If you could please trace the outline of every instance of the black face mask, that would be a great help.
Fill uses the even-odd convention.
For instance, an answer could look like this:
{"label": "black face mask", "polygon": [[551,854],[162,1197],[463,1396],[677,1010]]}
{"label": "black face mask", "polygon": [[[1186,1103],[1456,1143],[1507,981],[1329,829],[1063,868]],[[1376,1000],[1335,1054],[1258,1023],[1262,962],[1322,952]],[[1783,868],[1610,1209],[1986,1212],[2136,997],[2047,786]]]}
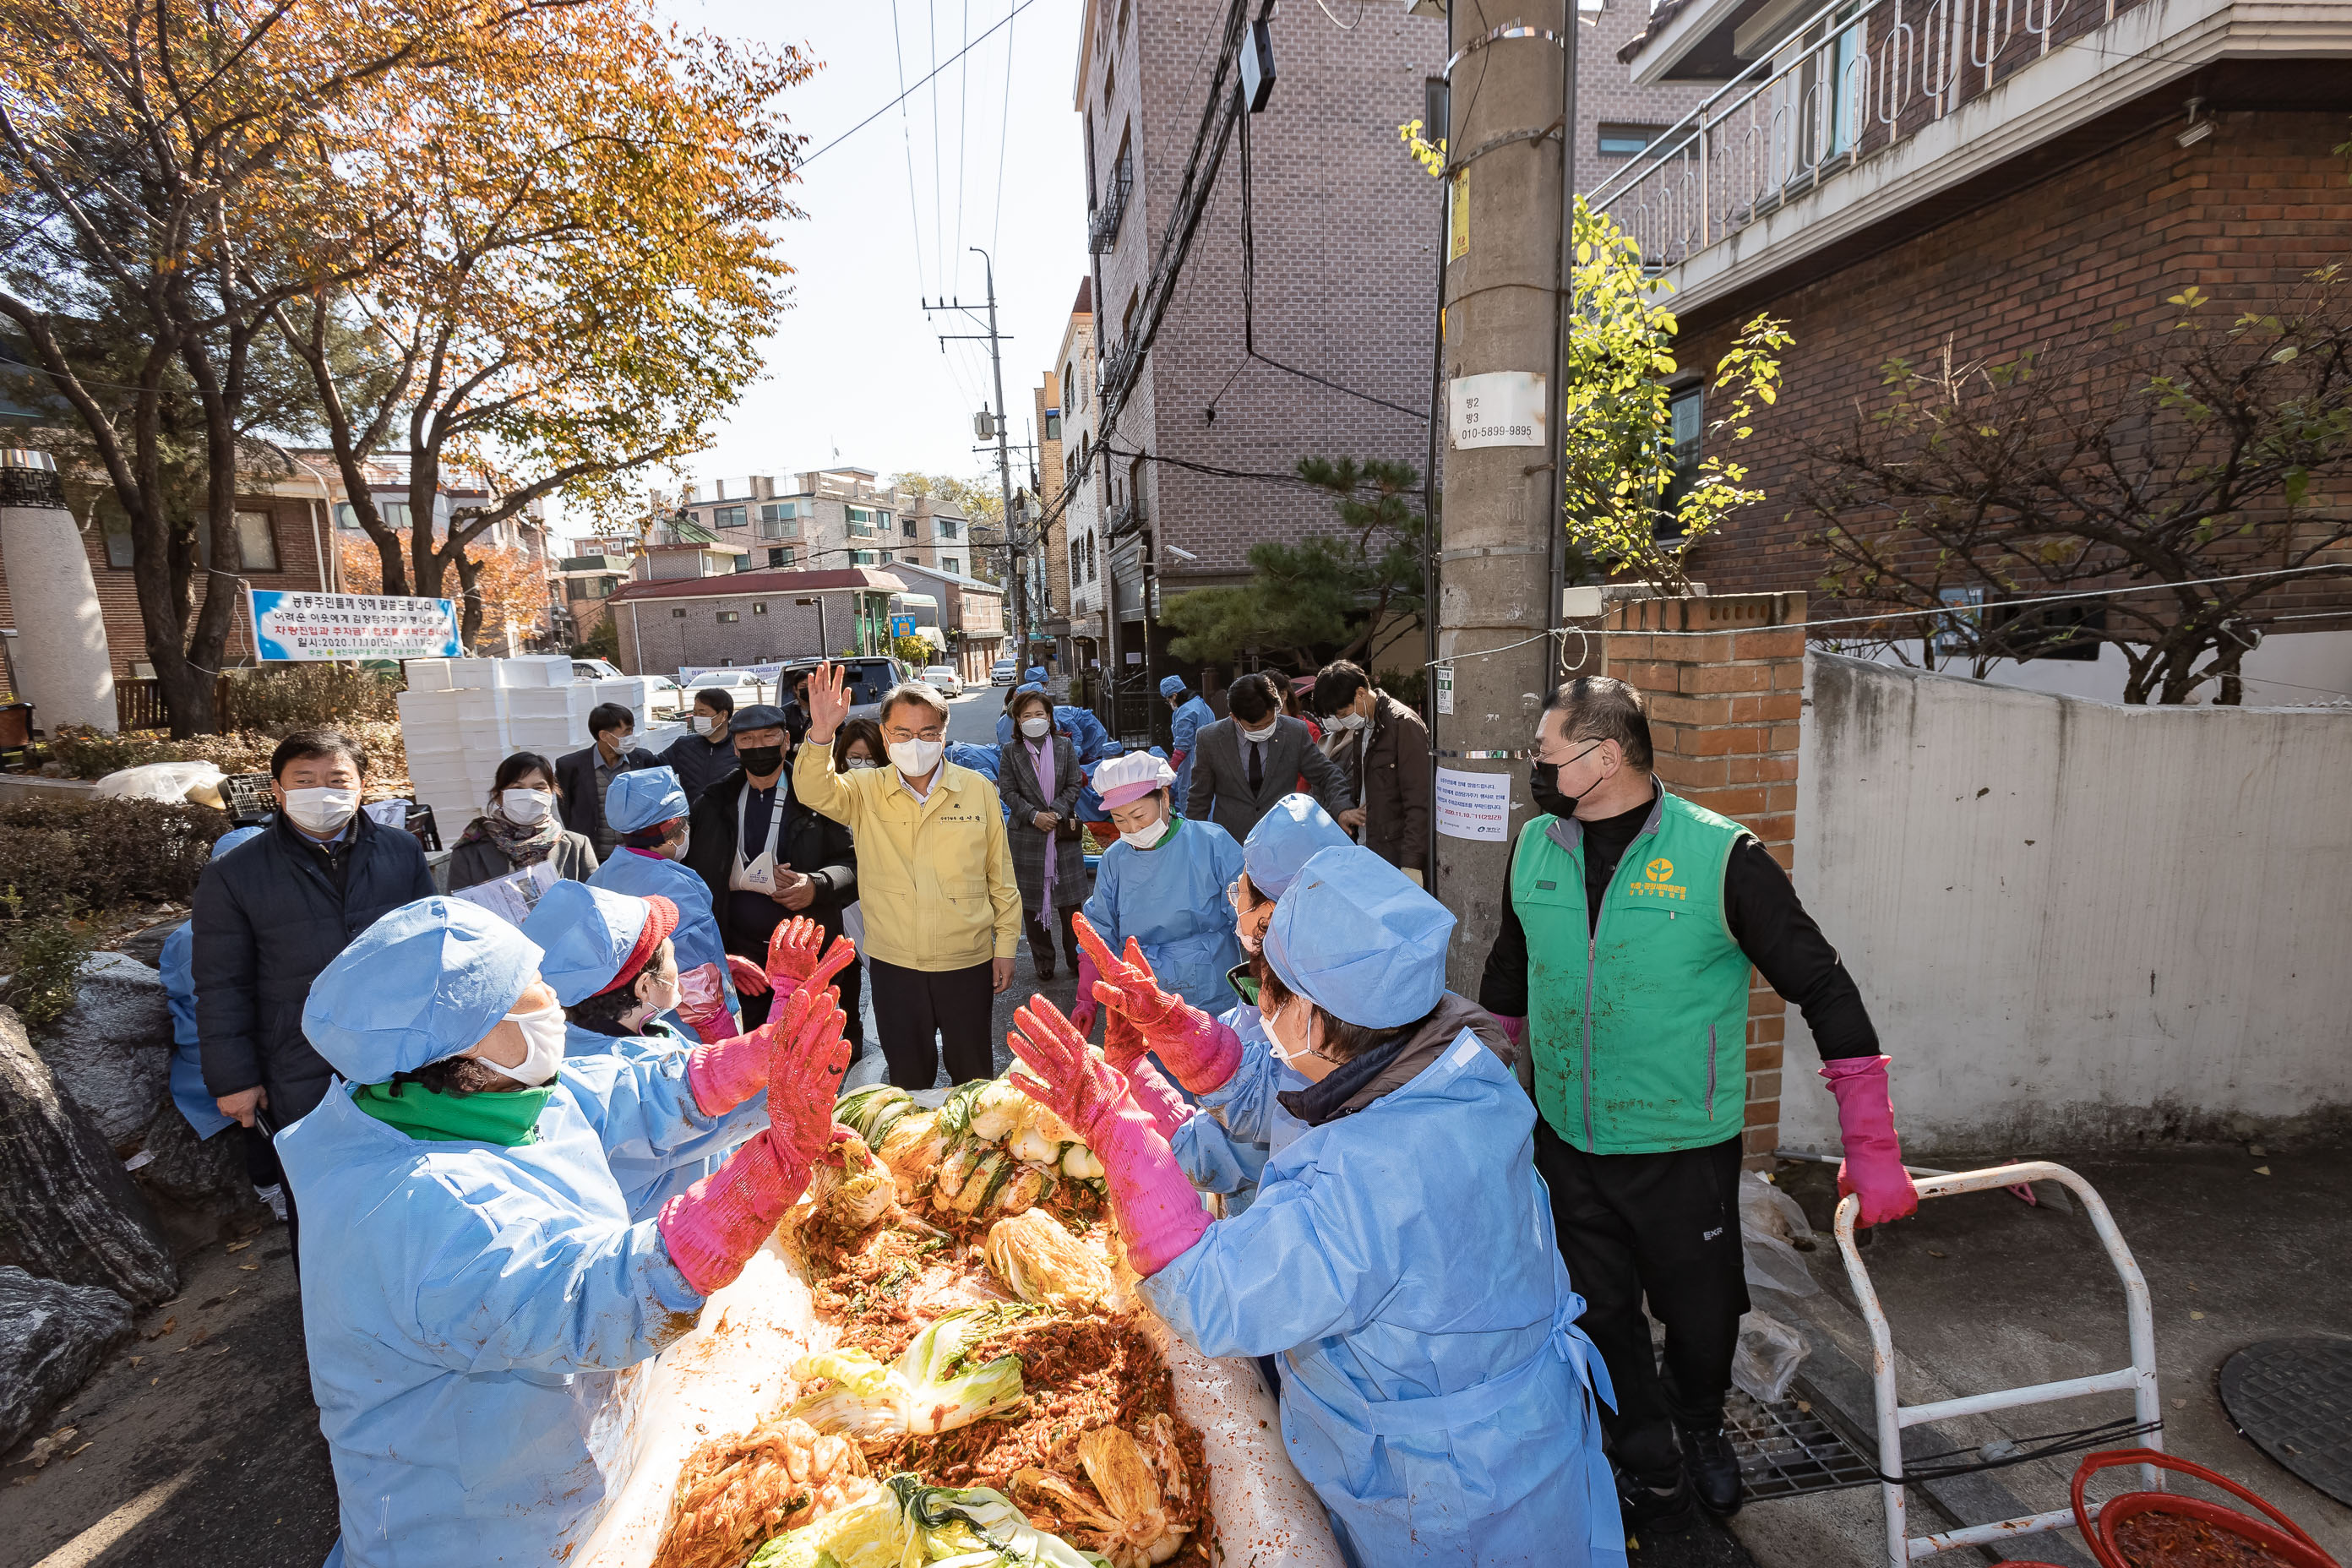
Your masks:
{"label": "black face mask", "polygon": [[[1565,796],[1558,788],[1559,770],[1564,764],[1546,763],[1538,760],[1530,763],[1529,788],[1532,801],[1538,810],[1555,816],[1565,818],[1571,816],[1580,797]],[[1571,763],[1596,748],[1589,745],[1584,752],[1570,759]]]}
{"label": "black face mask", "polygon": [[783,747],[769,746],[747,748],[738,747],[736,753],[737,759],[748,774],[762,777],[781,770],[784,755]]}

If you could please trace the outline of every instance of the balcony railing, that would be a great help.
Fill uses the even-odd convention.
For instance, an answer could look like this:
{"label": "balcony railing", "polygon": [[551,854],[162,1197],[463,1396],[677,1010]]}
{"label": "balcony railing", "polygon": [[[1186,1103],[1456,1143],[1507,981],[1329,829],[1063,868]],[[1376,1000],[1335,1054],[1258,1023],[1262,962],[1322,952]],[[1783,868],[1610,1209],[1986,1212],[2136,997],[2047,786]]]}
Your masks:
{"label": "balcony railing", "polygon": [[1094,209],[1089,218],[1089,249],[1092,254],[1108,253],[1115,245],[1131,192],[1132,168],[1123,161],[1115,170],[1102,203]]}
{"label": "balcony railing", "polygon": [[2054,47],[2103,26],[2136,0],[1831,0],[1768,57],[1755,62],[1597,188],[1588,199],[1639,242],[1644,260],[1659,267],[1679,265],[1947,118],[2043,58]]}

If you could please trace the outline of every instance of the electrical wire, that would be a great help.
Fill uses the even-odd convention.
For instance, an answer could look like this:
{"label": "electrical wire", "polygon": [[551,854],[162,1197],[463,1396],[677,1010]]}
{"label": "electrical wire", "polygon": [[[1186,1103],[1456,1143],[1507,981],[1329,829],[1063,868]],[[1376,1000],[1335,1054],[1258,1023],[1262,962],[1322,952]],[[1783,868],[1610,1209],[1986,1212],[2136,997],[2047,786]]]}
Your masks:
{"label": "electrical wire", "polygon": [[1341,24],[1324,0],[1316,0],[1318,7],[1336,28],[1342,31],[1352,31],[1361,22],[1365,0],[1359,0],[1355,21]]}
{"label": "electrical wire", "polygon": [[[2029,1438],[2002,1439],[1976,1447],[1956,1448],[1923,1456],[1918,1468],[1907,1455],[1903,1476],[1891,1476],[1871,1469],[1874,1479],[1888,1485],[1916,1485],[1984,1472],[2116,1443],[2162,1430],[2163,1421],[2139,1422],[2126,1415],[2096,1426]],[[1936,1465],[1935,1460],[1955,1458],[1961,1455],[1978,1456],[1969,1462]]]}
{"label": "electrical wire", "polygon": [[1006,62],[1003,111],[1000,125],[1000,148],[993,215],[992,220],[990,250],[992,256],[998,248],[1003,204],[1003,184],[1009,133],[1010,109],[1013,93],[1014,50],[1013,32],[1010,25],[1013,17],[1007,16]]}
{"label": "electrical wire", "polygon": [[898,103],[902,120],[902,140],[905,149],[910,203],[910,225],[916,250],[917,275],[919,280],[923,271],[922,241],[919,225],[919,208],[912,155],[910,117],[906,105],[907,92],[898,0],[891,0],[894,40],[894,53],[901,91]]}

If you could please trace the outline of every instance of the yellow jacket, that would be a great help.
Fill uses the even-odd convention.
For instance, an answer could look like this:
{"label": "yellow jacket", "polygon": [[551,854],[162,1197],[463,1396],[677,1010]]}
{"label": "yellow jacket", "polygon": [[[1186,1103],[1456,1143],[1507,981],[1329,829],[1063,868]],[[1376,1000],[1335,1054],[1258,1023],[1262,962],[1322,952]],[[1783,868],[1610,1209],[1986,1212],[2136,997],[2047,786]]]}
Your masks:
{"label": "yellow jacket", "polygon": [[985,777],[944,761],[928,798],[919,802],[891,766],[836,773],[831,746],[804,742],[797,748],[793,769],[793,791],[805,806],[849,826],[856,837],[858,892],[863,907],[866,955],[898,966],[929,972],[950,971],[1015,955],[1022,912],[998,792]]}

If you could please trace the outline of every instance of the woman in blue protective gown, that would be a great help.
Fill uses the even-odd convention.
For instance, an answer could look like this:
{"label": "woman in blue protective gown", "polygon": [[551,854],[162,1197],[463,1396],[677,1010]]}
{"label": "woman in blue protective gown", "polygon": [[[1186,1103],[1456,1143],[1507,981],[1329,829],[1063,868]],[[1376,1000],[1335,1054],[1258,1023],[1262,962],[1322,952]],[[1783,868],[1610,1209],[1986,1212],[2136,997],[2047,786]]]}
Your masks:
{"label": "woman in blue protective gown", "polygon": [[[1147,752],[1129,752],[1098,764],[1093,781],[1121,836],[1100,858],[1092,895],[1084,905],[1085,919],[1116,952],[1130,937],[1138,942],[1164,987],[1205,1010],[1223,1010],[1231,993],[1224,976],[1241,958],[1227,888],[1243,872],[1242,848],[1221,826],[1182,818],[1174,812],[1171,789],[1175,775],[1164,760]],[[1098,977],[1090,961],[1082,957],[1074,1021],[1089,1032],[1097,1014],[1092,985]]]}
{"label": "woman in blue protective gown", "polygon": [[675,1015],[698,1039],[712,1043],[740,1033],[739,987],[757,994],[768,984],[759,964],[725,952],[708,887],[699,875],[682,865],[688,832],[687,798],[674,770],[651,767],[617,775],[611,782],[604,807],[607,823],[620,837],[614,851],[588,879],[590,885],[636,897],[664,896],[677,907],[679,919],[672,938],[680,976],[680,998]]}
{"label": "woman in blue protective gown", "polygon": [[1548,1196],[1532,1163],[1533,1104],[1444,988],[1444,960],[1454,917],[1370,850],[1350,846],[1319,851],[1279,901],[1265,936],[1269,1038],[1306,1086],[1278,1098],[1303,1130],[1265,1163],[1256,1200],[1244,1215],[1213,1221],[1202,1211],[1163,1137],[1164,1121],[1040,998],[1022,1011],[1017,1083],[1069,1121],[1104,1163],[1113,1208],[1146,1300],[1181,1338],[1210,1355],[1276,1355],[1282,1363],[1281,1415],[1286,1449],[1325,1505],[1345,1553],[1360,1568],[1433,1563],[1623,1568],[1623,1535],[1593,1400],[1608,1394],[1604,1367],[1574,1321],[1583,1310],[1556,1251]]}
{"label": "woman in blue protective gown", "polygon": [[[304,1034],[341,1076],[316,1109],[277,1138],[288,1179],[305,1211],[335,1217],[306,1237],[301,1310],[312,1386],[336,1479],[341,1531],[328,1568],[448,1568],[564,1562],[586,1542],[629,1477],[645,1383],[634,1370],[691,1329],[707,1296],[732,1281],[800,1194],[830,1134],[830,1110],[848,1055],[835,993],[804,988],[779,1005],[777,1026],[697,1059],[608,1053],[565,1058],[562,1014],[540,973],[541,950],[511,925],[467,901],[434,898],[394,908],[343,951],[314,982],[303,1013]],[[717,1171],[644,1220],[632,1219],[608,1160],[625,1145],[665,1150],[706,1133],[729,1109],[772,1084],[767,1123]]]}

